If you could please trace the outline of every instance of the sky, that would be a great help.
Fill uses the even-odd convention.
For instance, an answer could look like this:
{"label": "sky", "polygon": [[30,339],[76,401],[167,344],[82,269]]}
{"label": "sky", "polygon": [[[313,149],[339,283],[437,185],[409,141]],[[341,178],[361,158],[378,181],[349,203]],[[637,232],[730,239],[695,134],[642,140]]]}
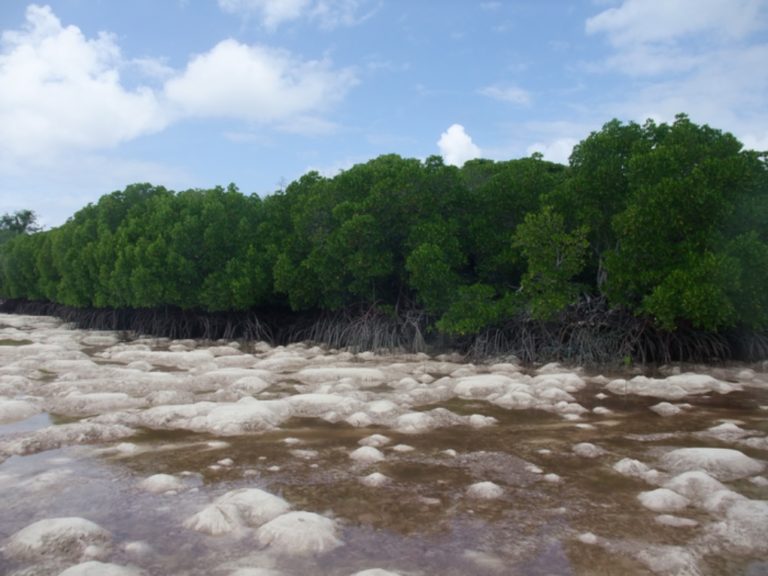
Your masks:
{"label": "sky", "polygon": [[614,117],[624,121],[672,121],[676,113],[686,112],[694,122],[734,133],[749,149],[768,150],[768,0],[510,0],[506,1],[422,0],[55,0],[45,4],[1,0],[0,11],[0,213],[32,208],[46,228],[57,226],[90,202],[134,182],[149,182],[176,190],[234,184],[245,194],[269,195],[312,169],[328,176],[388,152],[423,159],[437,153],[456,166],[476,157],[505,160],[540,152],[549,160],[566,163],[573,146]]}

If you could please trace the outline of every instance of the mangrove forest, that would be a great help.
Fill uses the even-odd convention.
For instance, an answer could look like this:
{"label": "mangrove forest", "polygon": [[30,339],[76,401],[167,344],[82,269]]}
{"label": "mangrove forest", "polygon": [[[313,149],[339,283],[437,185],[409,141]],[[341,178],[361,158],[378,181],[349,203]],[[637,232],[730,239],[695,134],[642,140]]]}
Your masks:
{"label": "mangrove forest", "polygon": [[81,325],[181,337],[268,339],[273,342],[315,340],[336,347],[421,349],[430,345],[483,355],[515,354],[523,360],[570,359],[582,362],[697,360],[765,357],[768,350],[768,154],[747,149],[732,135],[680,116],[672,123],[610,121],[575,147],[567,166],[544,160],[540,155],[506,161],[472,160],[458,168],[433,155],[425,160],[384,155],[328,178],[311,171],[270,196],[244,195],[234,186],[174,191],[150,184],[133,184],[84,207],[59,227],[39,232],[29,211],[4,216],[0,224],[0,297],[5,311],[55,314]]}

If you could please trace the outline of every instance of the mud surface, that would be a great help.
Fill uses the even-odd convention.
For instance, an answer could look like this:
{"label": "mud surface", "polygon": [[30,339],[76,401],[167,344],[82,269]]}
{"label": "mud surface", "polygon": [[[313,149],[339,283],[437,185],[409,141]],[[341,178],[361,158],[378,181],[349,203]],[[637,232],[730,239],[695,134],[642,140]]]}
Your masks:
{"label": "mud surface", "polygon": [[[74,565],[96,561],[117,565],[115,574],[247,575],[350,575],[375,567],[399,575],[594,574],[768,574],[768,365],[662,367],[647,375],[636,372],[601,374],[564,366],[523,367],[506,358],[496,364],[473,365],[449,356],[355,354],[301,345],[273,348],[263,344],[142,339],[121,342],[116,333],[71,330],[53,318],[0,315],[0,485],[4,503],[0,519],[0,574],[57,574]],[[291,524],[286,542],[268,538],[267,495],[282,497],[291,511],[308,512],[320,527],[310,534]],[[47,532],[47,552],[36,552],[32,535],[18,533],[38,521],[78,517],[102,527],[110,538]]]}

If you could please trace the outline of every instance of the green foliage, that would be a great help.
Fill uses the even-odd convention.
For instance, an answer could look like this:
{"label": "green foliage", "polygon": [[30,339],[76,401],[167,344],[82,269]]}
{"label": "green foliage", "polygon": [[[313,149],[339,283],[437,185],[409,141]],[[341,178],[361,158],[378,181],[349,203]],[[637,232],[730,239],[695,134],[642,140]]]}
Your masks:
{"label": "green foliage", "polygon": [[438,313],[446,311],[459,284],[458,277],[451,268],[448,258],[440,246],[433,243],[423,243],[411,252],[406,261],[406,268],[410,275],[410,286],[415,289],[420,300],[429,312]]}
{"label": "green foliage", "polygon": [[20,210],[12,214],[6,213],[0,216],[0,289],[0,296],[6,295],[11,298],[26,298],[28,293],[37,298],[43,297],[35,264],[39,248],[44,243],[43,236],[33,237],[29,235],[40,231],[35,213],[30,210]]}
{"label": "green foliage", "polygon": [[486,327],[496,325],[519,312],[519,301],[515,294],[507,293],[499,298],[494,287],[479,283],[460,288],[449,309],[436,324],[437,328],[444,333],[462,336],[476,334]]}
{"label": "green foliage", "polygon": [[[754,154],[741,151],[741,145],[733,136],[705,126],[697,126],[681,114],[672,126],[646,123],[643,139],[653,145],[637,151],[630,159],[627,179],[629,195],[625,208],[613,217],[613,228],[619,243],[606,256],[607,277],[606,291],[613,303],[626,305],[635,312],[652,316],[665,328],[672,329],[685,322],[697,328],[715,330],[740,325],[755,326],[746,309],[761,306],[752,293],[752,283],[739,281],[742,274],[761,265],[767,223],[745,218],[746,208],[765,206],[768,193],[765,183],[765,164],[757,161]],[[750,233],[749,250],[737,254],[734,248],[745,233]],[[741,301],[753,303],[745,307]]]}
{"label": "green foliage", "polygon": [[768,325],[768,260],[768,244],[761,240],[756,230],[752,230],[733,239],[724,246],[724,253],[733,263],[736,269],[733,277],[728,279],[731,290],[729,294],[730,301],[735,310],[736,323],[757,330],[765,329]]}
{"label": "green foliage", "polygon": [[4,291],[9,298],[24,298],[37,299],[41,297],[38,287],[37,274],[35,263],[37,247],[41,242],[42,236],[35,236],[19,235],[7,243],[6,255],[2,262],[3,285]]}
{"label": "green foliage", "polygon": [[296,311],[385,310],[394,317],[416,309],[426,313],[440,332],[460,336],[473,335],[522,314],[546,322],[583,296],[605,296],[611,305],[653,320],[658,328],[671,330],[683,326],[715,331],[738,327],[768,329],[768,165],[765,154],[744,150],[732,135],[693,123],[682,114],[671,124],[609,122],[574,148],[568,167],[544,161],[541,155],[511,161],[471,160],[458,170],[434,156],[422,161],[386,154],[329,178],[312,171],[265,199],[241,194],[234,185],[174,192],[149,184],[133,184],[83,208],[61,227],[40,233],[33,211],[0,216],[0,298],[42,299],[79,307],[173,307],[211,311],[230,311],[289,306]]}
{"label": "green foliage", "polygon": [[581,288],[571,280],[583,269],[588,244],[587,237],[587,228],[583,226],[570,232],[566,231],[563,217],[546,205],[540,212],[527,214],[524,223],[517,227],[514,237],[514,245],[520,249],[527,262],[527,270],[522,281],[522,294],[526,298],[533,318],[545,320],[550,319],[575,300]]}
{"label": "green foliage", "polygon": [[681,319],[686,319],[695,327],[714,331],[721,327],[733,325],[736,318],[736,310],[728,294],[736,293],[738,277],[738,265],[733,259],[711,253],[697,256],[687,263],[676,267],[643,299],[642,311],[655,318],[658,325],[667,330],[674,330]]}
{"label": "green foliage", "polygon": [[534,157],[491,164],[482,164],[486,177],[482,180],[476,176],[478,159],[466,164],[462,172],[466,180],[477,185],[469,190],[472,206],[468,225],[470,254],[479,280],[493,285],[502,290],[518,285],[525,270],[524,262],[510,241],[517,226],[523,222],[525,215],[539,209],[541,198],[551,193],[565,181],[566,168]]}
{"label": "green foliage", "polygon": [[42,228],[38,225],[36,212],[26,209],[17,211],[11,214],[7,212],[0,216],[0,243],[4,242],[17,235],[39,232]]}

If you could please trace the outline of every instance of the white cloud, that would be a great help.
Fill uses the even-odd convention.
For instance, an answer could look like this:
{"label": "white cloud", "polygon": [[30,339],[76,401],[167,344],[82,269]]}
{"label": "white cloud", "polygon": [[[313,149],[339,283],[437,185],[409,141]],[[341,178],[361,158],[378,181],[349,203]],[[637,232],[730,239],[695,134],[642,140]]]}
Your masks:
{"label": "white cloud", "polygon": [[640,121],[650,118],[660,121],[672,121],[676,113],[685,112],[695,121],[732,132],[750,147],[759,145],[768,131],[768,113],[765,109],[765,95],[768,91],[768,43],[764,34],[754,32],[765,31],[767,2],[763,0],[625,0],[617,7],[605,10],[586,22],[586,32],[605,34],[613,52],[592,70],[611,71],[636,79],[622,98],[599,103],[600,108],[610,115]]}
{"label": "white cloud", "polygon": [[[766,5],[765,0],[624,0],[620,6],[605,10],[586,21],[585,29],[588,34],[604,34],[615,51],[603,62],[591,68],[613,70],[633,76],[648,76],[676,72],[686,72],[706,64],[713,52],[743,40],[764,25],[763,11]],[[696,43],[697,38],[703,42]]]}
{"label": "white cloud", "polygon": [[[12,210],[19,202],[34,203],[34,198],[45,198],[45,224],[58,225],[75,210],[108,190],[123,188],[127,182],[148,180],[175,188],[205,184],[174,166],[125,157],[119,145],[195,117],[234,119],[221,135],[231,141],[245,141],[248,134],[259,133],[268,146],[270,135],[276,131],[299,134],[326,134],[337,127],[322,114],[344,97],[356,80],[353,70],[336,68],[327,60],[303,60],[285,51],[225,41],[194,58],[181,70],[170,67],[162,58],[149,57],[134,59],[122,56],[116,37],[105,32],[89,38],[76,26],[65,26],[50,8],[32,5],[27,8],[25,22],[17,29],[3,31],[0,37],[0,200]],[[131,89],[120,73],[139,80],[140,86]],[[51,190],[58,191],[51,200]]]}
{"label": "white cloud", "polygon": [[350,26],[355,25],[371,16],[372,12],[359,14],[365,2],[360,0],[218,0],[219,7],[226,12],[246,17],[255,16],[260,20],[263,26],[269,30],[274,30],[284,23],[304,18],[318,23],[321,27],[332,29],[341,26]]}
{"label": "white cloud", "polygon": [[174,75],[175,71],[172,67],[168,66],[164,59],[156,58],[138,58],[130,61],[128,64],[136,69],[140,74],[144,76],[161,80],[164,80]]}
{"label": "white cloud", "polygon": [[608,9],[587,20],[586,31],[591,34],[598,33],[606,33],[614,46],[622,46],[644,43],[667,42],[692,34],[705,33],[716,36],[732,38],[742,38],[756,28],[762,4],[761,0],[626,0],[618,7]]}
{"label": "white cloud", "polygon": [[483,88],[479,90],[479,93],[485,96],[501,101],[513,103],[519,105],[528,105],[531,101],[530,93],[523,89],[515,86],[505,86],[491,85]]}
{"label": "white cloud", "polygon": [[310,4],[310,0],[218,0],[219,7],[226,12],[245,15],[249,15],[254,13],[259,16],[264,26],[270,29],[274,29],[282,23],[288,21],[296,19],[302,16]]}
{"label": "white cloud", "polygon": [[44,154],[52,154],[62,149],[73,148],[87,150],[113,147],[121,143],[166,127],[166,118],[154,93],[144,86],[130,91],[121,85],[119,73],[121,62],[120,50],[112,36],[101,32],[96,39],[87,39],[76,26],[64,27],[49,7],[30,5],[26,12],[26,21],[22,29],[3,32],[0,43],[0,151],[7,161]]}
{"label": "white cloud", "polygon": [[762,134],[758,134],[747,132],[743,134],[741,140],[746,149],[768,152],[768,130],[764,130]]}
{"label": "white cloud", "polygon": [[547,142],[537,142],[529,146],[526,151],[528,155],[538,152],[542,154],[545,160],[567,165],[571,154],[575,145],[579,143],[579,140],[572,138],[560,138]]}
{"label": "white cloud", "polygon": [[453,124],[446,131],[442,133],[437,144],[446,163],[451,165],[462,166],[466,161],[477,158],[481,155],[481,151],[479,147],[473,143],[472,139],[466,132],[463,126],[459,124]]}
{"label": "white cloud", "polygon": [[331,29],[343,26],[355,26],[371,18],[377,10],[377,6],[364,11],[367,4],[367,0],[315,0],[310,13],[310,18],[318,22],[320,26],[327,29]]}
{"label": "white cloud", "polygon": [[670,120],[676,112],[684,111],[709,117],[716,115],[723,117],[729,114],[737,116],[742,113],[755,114],[764,113],[764,96],[768,91],[768,71],[763,65],[768,59],[768,44],[745,48],[739,48],[712,53],[707,61],[684,77],[661,78],[640,88],[627,103],[638,112],[645,108],[644,112]]}
{"label": "white cloud", "polygon": [[685,111],[696,123],[707,123],[714,127],[732,132],[749,147],[758,147],[762,134],[768,133],[768,112],[765,108],[764,95],[768,93],[768,71],[764,65],[768,58],[768,44],[748,48],[728,50],[712,54],[708,61],[686,76],[681,77],[663,78],[640,87],[628,98],[606,104],[605,108],[610,114],[641,121],[647,118],[668,122],[674,119],[675,114]]}
{"label": "white cloud", "polygon": [[[159,58],[124,59],[114,36],[104,33],[88,39],[77,26],[64,26],[50,8],[32,5],[27,8],[25,22],[19,30],[4,30],[0,39],[0,172],[9,173],[17,166],[30,166],[45,156],[46,161],[71,151],[93,152],[112,148],[190,117],[227,118],[271,126],[285,132],[304,134],[329,133],[335,125],[321,117],[321,113],[342,99],[357,80],[352,70],[334,68],[328,60],[302,60],[286,52],[258,46],[248,46],[232,40],[223,41],[207,52],[191,59],[184,70],[176,71]],[[120,70],[128,69],[153,83],[157,87],[142,86],[129,90],[121,80]]]}
{"label": "white cloud", "polygon": [[[36,210],[46,227],[60,226],[69,217],[87,204],[96,200],[103,194],[124,188],[128,184],[134,182],[150,182],[177,190],[197,186],[205,186],[198,175],[192,175],[183,168],[157,162],[122,158],[113,153],[73,151],[62,151],[59,158],[44,157],[35,159],[34,164],[16,165],[14,170],[3,171],[0,180],[0,197],[3,211],[27,208]],[[24,195],[18,194],[19,190],[24,190]]]}
{"label": "white cloud", "polygon": [[278,121],[307,122],[307,116],[323,110],[342,99],[346,93],[356,82],[354,73],[349,69],[333,69],[329,61],[301,61],[287,52],[260,46],[249,46],[233,40],[225,40],[216,45],[212,50],[191,60],[183,73],[166,82],[165,93],[169,101],[179,107],[181,114],[186,116],[238,118],[261,123],[270,123]]}
{"label": "white cloud", "polygon": [[325,178],[332,178],[350,169],[356,165],[367,162],[369,158],[357,156],[350,156],[339,159],[327,165],[320,166],[316,165],[311,165],[307,167],[304,173],[315,171]]}
{"label": "white cloud", "polygon": [[687,72],[706,61],[707,55],[692,53],[671,45],[641,45],[629,46],[615,52],[598,65],[588,66],[592,71],[615,70],[627,75],[637,77],[658,75],[662,74]]}

